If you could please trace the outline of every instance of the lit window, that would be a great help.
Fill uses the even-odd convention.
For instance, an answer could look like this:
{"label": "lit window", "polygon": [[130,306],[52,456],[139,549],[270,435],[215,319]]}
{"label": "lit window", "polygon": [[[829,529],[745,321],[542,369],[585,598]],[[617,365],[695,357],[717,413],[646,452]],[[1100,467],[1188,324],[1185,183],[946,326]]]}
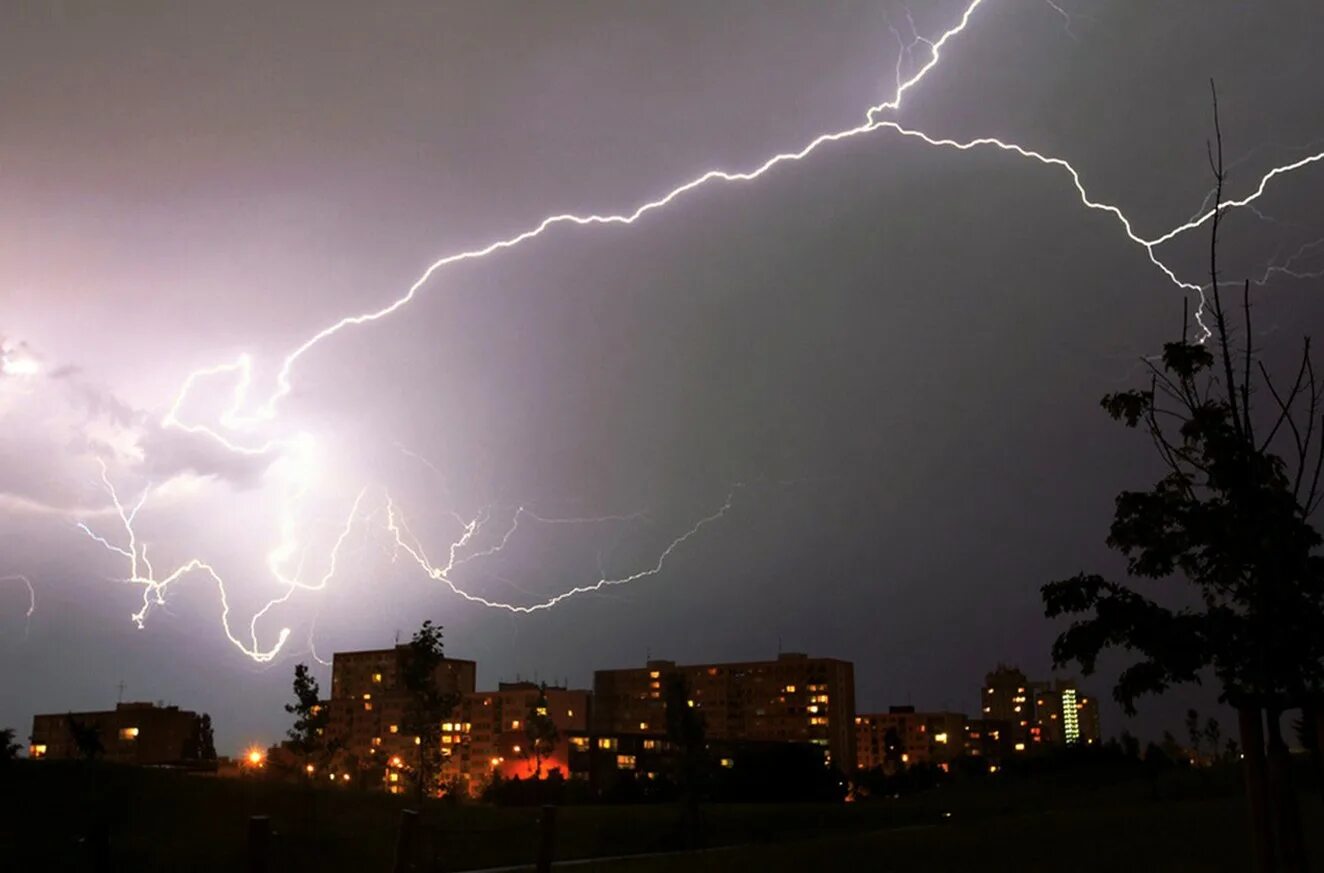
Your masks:
{"label": "lit window", "polygon": [[627,770],[631,770],[635,768],[636,764],[636,756],[622,754],[617,756],[617,763],[618,769]]}
{"label": "lit window", "polygon": [[128,727],[119,729],[119,738],[122,740],[133,740],[137,738],[139,734],[139,728],[135,727]]}
{"label": "lit window", "polygon": [[901,763],[908,763],[910,759],[909,753],[903,753],[901,756]]}
{"label": "lit window", "polygon": [[442,730],[446,732],[451,732],[454,728],[453,723],[447,722],[442,724]]}
{"label": "lit window", "polygon": [[350,781],[350,774],[346,773],[341,775],[343,776],[342,777],[343,781],[348,782]]}
{"label": "lit window", "polygon": [[47,753],[47,744],[35,744],[30,747],[30,756],[33,758],[39,758],[44,757]]}
{"label": "lit window", "polygon": [[996,764],[990,764],[988,770],[989,774],[994,774],[998,772],[999,768]]}
{"label": "lit window", "polygon": [[371,694],[369,693],[364,693],[363,695],[363,699],[366,700],[371,700]]}
{"label": "lit window", "polygon": [[364,711],[372,711],[374,705],[369,701],[365,701],[363,704]]}
{"label": "lit window", "polygon": [[376,684],[380,684],[383,679],[382,673],[372,673],[372,682]]}
{"label": "lit window", "polygon": [[516,720],[512,720],[511,725],[511,730],[516,730],[520,729],[521,723],[517,718]]}
{"label": "lit window", "polygon": [[388,729],[390,734],[397,734],[399,731],[399,726],[396,724],[391,724]]}
{"label": "lit window", "polygon": [[421,745],[421,736],[415,736],[414,739],[414,744],[417,745]]}
{"label": "lit window", "polygon": [[390,766],[398,768],[403,766],[403,761],[401,757],[397,755],[398,756],[393,756],[390,760]]}
{"label": "lit window", "polygon": [[388,775],[388,781],[392,783],[397,783],[400,777],[399,773],[395,771],[391,771]]}
{"label": "lit window", "polygon": [[808,723],[813,726],[820,726],[828,724],[828,718],[825,716],[811,716]]}
{"label": "lit window", "polygon": [[567,716],[568,718],[572,718],[574,717],[574,713],[573,709],[568,709],[567,712]]}
{"label": "lit window", "polygon": [[1025,751],[1026,745],[1022,742],[1017,742],[1014,747],[1015,751],[1020,752]]}
{"label": "lit window", "polygon": [[372,746],[380,746],[382,742],[381,737],[372,737]]}
{"label": "lit window", "polygon": [[611,737],[600,737],[598,740],[598,748],[608,750],[616,748],[616,739]]}
{"label": "lit window", "polygon": [[644,731],[648,730],[649,726],[647,722],[642,722],[642,720],[639,724],[639,730]]}
{"label": "lit window", "polygon": [[570,742],[576,749],[583,750],[588,748],[588,738],[581,736],[574,736],[570,738]]}
{"label": "lit window", "polygon": [[815,704],[807,706],[807,711],[810,713],[819,713],[819,706]]}
{"label": "lit window", "polygon": [[687,706],[690,708],[694,708],[696,705],[695,701],[692,699],[687,699]]}
{"label": "lit window", "polygon": [[728,769],[734,768],[734,759],[730,758],[721,758],[719,762],[721,767]]}
{"label": "lit window", "polygon": [[792,684],[785,685],[784,692],[787,693],[794,693],[796,690],[796,686]]}
{"label": "lit window", "polygon": [[307,764],[305,768],[307,774],[311,775],[315,772],[315,768],[313,764]]}
{"label": "lit window", "polygon": [[443,735],[441,739],[443,744],[448,745],[453,744],[453,739],[451,735],[447,734]]}
{"label": "lit window", "polygon": [[660,671],[651,671],[649,674],[650,679],[655,679],[653,680],[659,679],[660,675]]}
{"label": "lit window", "polygon": [[948,735],[945,731],[934,735],[934,741],[941,744],[946,744],[948,741]]}

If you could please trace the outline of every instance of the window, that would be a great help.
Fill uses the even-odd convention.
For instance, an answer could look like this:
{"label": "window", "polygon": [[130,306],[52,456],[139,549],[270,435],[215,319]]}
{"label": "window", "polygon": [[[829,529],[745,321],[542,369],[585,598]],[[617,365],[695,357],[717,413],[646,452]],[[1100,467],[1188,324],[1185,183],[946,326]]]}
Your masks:
{"label": "window", "polygon": [[573,718],[574,716],[574,710],[572,709],[568,709],[567,712],[567,718]]}
{"label": "window", "polygon": [[543,706],[538,706],[535,713],[539,716],[547,716],[548,712],[547,707]]}
{"label": "window", "polygon": [[517,744],[513,746],[513,754],[521,754],[521,746]]}
{"label": "window", "polygon": [[789,684],[785,686],[784,691],[786,693],[794,693],[796,690],[796,686],[793,684]]}
{"label": "window", "polygon": [[44,757],[47,753],[47,744],[35,744],[30,747],[30,756],[33,758],[39,758]]}
{"label": "window", "polygon": [[934,734],[933,738],[936,743],[944,744],[948,744],[948,734],[944,732]]}
{"label": "window", "polygon": [[1025,751],[1026,745],[1022,742],[1017,742],[1014,747],[1015,751],[1020,752]]}
{"label": "window", "polygon": [[650,728],[648,722],[641,721],[639,724],[639,731],[646,731]]}
{"label": "window", "polygon": [[378,672],[372,674],[372,682],[375,684],[381,684],[383,679],[382,673]]}
{"label": "window", "polygon": [[372,745],[376,747],[380,746],[382,742],[381,737],[372,737]]}
{"label": "window", "polygon": [[399,726],[396,724],[391,724],[388,729],[390,734],[397,734],[399,731]]}
{"label": "window", "polygon": [[828,718],[824,716],[811,716],[808,723],[812,726],[820,726],[828,724]]}
{"label": "window", "polygon": [[617,740],[612,737],[600,737],[598,740],[598,748],[606,750],[610,750],[616,748]]}
{"label": "window", "polygon": [[727,757],[721,758],[719,762],[721,767],[728,769],[732,769],[734,766],[734,759]]}
{"label": "window", "polygon": [[585,750],[588,746],[588,738],[581,736],[571,736],[570,741],[571,745],[578,750]]}
{"label": "window", "polygon": [[516,719],[511,721],[511,730],[516,730],[520,729],[521,724],[520,720]]}
{"label": "window", "polygon": [[618,769],[627,770],[631,770],[635,768],[636,764],[636,756],[632,755],[621,754],[617,756],[617,763]]}
{"label": "window", "polygon": [[365,701],[363,704],[364,711],[372,711],[374,705],[369,701]]}
{"label": "window", "polygon": [[126,727],[119,730],[119,740],[131,741],[137,738],[139,734],[139,728],[135,727]]}

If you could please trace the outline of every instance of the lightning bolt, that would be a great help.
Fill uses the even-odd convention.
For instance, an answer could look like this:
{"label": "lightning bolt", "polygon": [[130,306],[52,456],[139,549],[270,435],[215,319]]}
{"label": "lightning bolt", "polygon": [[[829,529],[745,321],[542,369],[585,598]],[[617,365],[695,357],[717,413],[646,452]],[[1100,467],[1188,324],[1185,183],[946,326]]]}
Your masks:
{"label": "lightning bolt", "polygon": [[[1177,290],[1199,297],[1195,317],[1202,331],[1201,342],[1211,334],[1204,322],[1205,285],[1183,279],[1158,254],[1160,247],[1205,224],[1222,211],[1251,207],[1276,179],[1324,161],[1324,150],[1266,171],[1250,194],[1210,205],[1207,199],[1195,216],[1157,235],[1143,236],[1121,207],[1091,196],[1073,163],[1015,142],[991,136],[959,140],[905,126],[894,118],[910,95],[941,62],[946,50],[965,32],[986,0],[970,0],[955,23],[933,40],[918,36],[911,21],[913,39],[908,45],[894,28],[904,56],[913,62],[915,51],[927,51],[927,58],[908,78],[902,75],[902,57],[897,60],[895,90],[891,98],[868,108],[860,124],[818,134],[799,147],[774,154],[747,171],[711,169],[621,213],[553,213],[519,231],[481,246],[445,255],[432,262],[400,296],[374,309],[344,317],[318,330],[283,356],[270,394],[254,407],[249,400],[254,365],[248,355],[187,374],[161,425],[210,438],[230,451],[247,455],[264,455],[289,450],[289,441],[251,437],[253,429],[275,418],[279,403],[293,391],[293,373],[301,360],[323,342],[348,329],[388,318],[413,302],[439,272],[454,264],[486,258],[519,246],[559,227],[629,226],[684,199],[688,194],[708,185],[750,183],[783,166],[797,163],[834,144],[883,131],[933,148],[958,152],[992,149],[1063,174],[1083,208],[1110,215],[1128,241],[1140,249],[1154,268]],[[394,540],[395,553],[410,556],[424,572],[467,601],[520,614],[549,609],[570,597],[632,582],[659,573],[670,555],[704,528],[727,515],[735,495],[733,490],[723,505],[675,538],[652,565],[622,578],[602,578],[538,602],[521,605],[494,601],[465,591],[450,576],[458,565],[499,552],[516,532],[522,514],[533,516],[520,508],[498,544],[478,552],[468,552],[488,516],[485,512],[467,522],[457,516],[462,532],[448,547],[446,563],[434,565],[388,496],[386,506],[386,528]],[[209,565],[195,558],[158,580],[148,560],[146,545],[139,546],[132,524],[142,500],[130,511],[121,504],[103,470],[103,479],[125,530],[126,544],[116,545],[80,525],[87,534],[129,563],[129,581],[143,586],[144,607],[134,618],[140,625],[152,603],[160,603],[166,586],[182,575],[196,571],[210,575],[221,593],[224,632],[239,649],[256,660],[271,660],[290,633],[284,628],[276,645],[262,650],[257,643],[256,622],[267,610],[285,601],[299,588],[324,586],[334,573],[334,557],[358,510],[358,501],[331,556],[331,569],[317,586],[298,585],[281,569],[298,549],[284,523],[281,543],[269,557],[269,569],[286,590],[252,619],[249,643],[238,640],[230,630],[224,582]],[[229,405],[220,413],[219,428],[184,420],[183,413],[195,388],[222,378],[233,380]],[[1046,0],[1048,6],[1070,23],[1070,17],[1058,3]],[[1277,269],[1290,272],[1295,256]],[[221,432],[245,433],[242,440]]]}
{"label": "lightning bolt", "polygon": [[[409,556],[431,578],[442,583],[453,593],[469,602],[518,614],[529,614],[553,608],[569,598],[635,582],[660,573],[673,552],[697,535],[704,528],[724,517],[732,508],[736,492],[742,486],[736,485],[718,509],[702,518],[670,542],[652,565],[625,576],[610,578],[603,574],[596,582],[573,587],[539,602],[528,604],[515,604],[488,599],[465,590],[451,578],[452,572],[469,559],[458,558],[457,554],[468,542],[477,526],[472,523],[467,526],[462,536],[451,545],[447,564],[439,566],[430,561],[423,547],[409,529],[403,516],[388,497],[387,512],[387,529],[394,538],[396,548]],[[500,544],[502,548],[517,525],[513,524]],[[486,553],[495,553],[499,548]]]}
{"label": "lightning bolt", "polygon": [[28,598],[28,607],[25,613],[25,633],[36,608],[36,596],[35,587],[30,579],[26,575],[20,574],[10,574],[8,575],[0,576],[0,583],[5,583],[18,582],[23,584],[27,590]]}
{"label": "lightning bolt", "polygon": [[276,580],[287,589],[257,611],[249,622],[250,641],[246,642],[235,635],[230,622],[231,608],[225,580],[211,564],[200,558],[189,559],[164,576],[158,577],[149,557],[147,543],[140,542],[135,523],[152,490],[148,487],[131,507],[124,503],[110,477],[106,464],[101,461],[101,480],[123,528],[124,538],[122,545],[94,532],[86,523],[78,522],[77,527],[108,551],[127,560],[128,574],[121,581],[142,587],[142,607],[129,617],[141,630],[152,607],[165,605],[165,594],[173,583],[196,572],[207,577],[216,585],[221,605],[220,621],[223,631],[232,644],[256,662],[272,661],[283,647],[291,631],[289,627],[281,628],[275,643],[264,649],[258,642],[257,623],[270,609],[287,601],[296,590],[317,590],[325,588],[336,572],[339,553],[358,515],[365,491],[360,492],[330,553],[326,573],[315,583],[306,583],[280,572],[280,559],[272,556],[288,554],[292,547],[289,540],[282,542],[269,557],[268,565]]}

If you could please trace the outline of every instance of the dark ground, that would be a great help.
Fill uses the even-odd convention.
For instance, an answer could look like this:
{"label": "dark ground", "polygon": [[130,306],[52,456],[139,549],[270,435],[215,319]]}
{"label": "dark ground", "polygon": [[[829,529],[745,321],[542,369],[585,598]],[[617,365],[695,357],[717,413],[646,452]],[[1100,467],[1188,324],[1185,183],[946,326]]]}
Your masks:
{"label": "dark ground", "polygon": [[[1239,871],[1248,869],[1247,824],[1234,773],[1174,771],[1156,775],[1096,768],[1093,772],[1003,776],[952,785],[909,798],[831,805],[710,805],[703,808],[704,838],[713,851],[580,865],[570,869],[589,871],[845,870],[934,871],[977,869],[984,871]],[[83,838],[103,822],[115,870],[235,871],[245,869],[246,824],[250,815],[268,814],[277,833],[272,871],[389,871],[403,799],[357,790],[333,790],[122,768],[22,762],[0,773],[0,870],[91,870]],[[530,863],[537,843],[537,809],[430,803],[425,811],[421,848],[429,859],[434,848],[447,871]],[[557,858],[567,859],[669,851],[678,848],[680,811],[673,805],[633,806],[569,806],[558,810]],[[1324,869],[1324,807],[1315,792],[1303,797],[1304,827],[1312,844],[1316,869]]]}

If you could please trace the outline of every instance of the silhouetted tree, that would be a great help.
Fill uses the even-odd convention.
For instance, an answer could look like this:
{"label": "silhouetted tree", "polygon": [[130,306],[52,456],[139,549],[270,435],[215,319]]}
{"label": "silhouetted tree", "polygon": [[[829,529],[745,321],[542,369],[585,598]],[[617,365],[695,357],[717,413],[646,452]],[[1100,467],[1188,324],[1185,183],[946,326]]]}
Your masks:
{"label": "silhouetted tree", "polygon": [[[1043,586],[1047,616],[1079,616],[1056,640],[1052,653],[1058,666],[1074,661],[1090,674],[1102,650],[1119,646],[1140,657],[1118,677],[1113,694],[1129,714],[1140,695],[1162,692],[1172,684],[1197,681],[1210,668],[1221,685],[1221,698],[1238,709],[1258,863],[1265,872],[1276,867],[1267,816],[1272,807],[1285,868],[1294,872],[1306,868],[1279,717],[1286,708],[1317,704],[1324,681],[1324,560],[1316,554],[1322,541],[1309,519],[1319,501],[1324,449],[1321,397],[1307,339],[1291,387],[1285,391],[1259,360],[1251,342],[1249,282],[1243,285],[1244,348],[1237,352],[1221,295],[1217,259],[1223,181],[1222,146],[1214,102],[1215,143],[1209,149],[1216,186],[1210,246],[1209,328],[1199,336],[1165,344],[1159,362],[1146,362],[1152,374],[1147,388],[1107,395],[1102,405],[1113,418],[1148,433],[1166,472],[1151,489],[1119,494],[1107,544],[1124,555],[1132,579],[1183,580],[1195,589],[1182,607],[1165,606],[1129,586],[1087,573]],[[1273,400],[1269,415],[1257,415],[1252,402],[1256,396]],[[1264,724],[1267,712],[1269,754],[1266,767]]]}
{"label": "silhouetted tree", "polygon": [[16,734],[15,730],[11,728],[0,729],[0,765],[16,759],[22,747],[19,743],[15,742]]}
{"label": "silhouetted tree", "polygon": [[445,659],[442,638],[442,627],[426,620],[408,643],[397,650],[402,684],[409,696],[400,730],[415,737],[417,751],[415,773],[415,788],[420,804],[424,796],[436,794],[440,790],[441,744],[441,724],[451,714],[459,699],[458,695],[442,689],[438,682],[439,669]]}
{"label": "silhouetted tree", "polygon": [[703,718],[690,695],[689,685],[682,673],[672,672],[665,677],[664,698],[667,736],[675,751],[675,782],[683,803],[684,816],[683,829],[686,841],[693,847],[701,842],[700,830],[699,798],[706,780],[709,764],[706,746],[706,732]]}
{"label": "silhouetted tree", "polygon": [[212,724],[209,714],[203,713],[194,724],[193,732],[186,743],[183,756],[185,760],[215,761],[216,757]]}
{"label": "silhouetted tree", "polygon": [[887,772],[895,773],[904,767],[903,755],[903,744],[895,727],[888,727],[883,736],[884,767]]}
{"label": "silhouetted tree", "polygon": [[537,697],[529,708],[524,721],[524,731],[526,739],[526,747],[523,754],[526,759],[531,757],[535,762],[534,779],[541,779],[543,763],[553,752],[560,738],[559,732],[550,714],[546,691],[546,683],[542,683]]}
{"label": "silhouetted tree", "polygon": [[75,747],[80,757],[86,761],[93,761],[104,753],[104,747],[100,737],[99,727],[94,723],[88,724],[77,719],[69,712],[66,716],[66,724]]}
{"label": "silhouetted tree", "polygon": [[330,751],[325,732],[329,719],[329,710],[321,704],[320,686],[306,664],[300,663],[295,666],[292,688],[295,698],[294,702],[285,704],[285,712],[295,716],[294,724],[287,731],[290,749],[301,757],[306,764],[325,764]]}

